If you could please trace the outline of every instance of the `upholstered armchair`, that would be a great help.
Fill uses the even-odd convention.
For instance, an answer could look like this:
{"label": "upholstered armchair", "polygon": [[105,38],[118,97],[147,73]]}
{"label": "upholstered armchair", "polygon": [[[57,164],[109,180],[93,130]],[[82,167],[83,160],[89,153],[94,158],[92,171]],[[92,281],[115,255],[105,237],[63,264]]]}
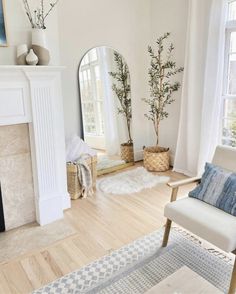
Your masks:
{"label": "upholstered armchair", "polygon": [[[177,200],[177,196],[179,187],[192,183],[199,183],[201,179],[199,178],[190,178],[188,179],[176,182],[168,183],[169,187],[172,188],[171,200],[172,201],[165,206],[164,214],[167,219],[162,247],[167,246],[171,225],[174,222],[216,246],[226,252],[231,252],[236,254],[236,217],[204,202],[194,198],[187,197]],[[217,146],[212,162],[212,163],[227,170],[236,172],[236,148]],[[229,291],[229,294],[236,293],[236,260],[233,269]]]}

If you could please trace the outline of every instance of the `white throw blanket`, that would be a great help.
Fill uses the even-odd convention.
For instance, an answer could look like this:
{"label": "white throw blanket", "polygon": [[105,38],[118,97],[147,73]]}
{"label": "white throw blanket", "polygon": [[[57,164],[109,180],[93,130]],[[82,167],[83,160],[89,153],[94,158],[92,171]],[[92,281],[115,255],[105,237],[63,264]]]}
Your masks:
{"label": "white throw blanket", "polygon": [[81,138],[76,135],[73,135],[66,143],[66,161],[69,162],[74,162],[83,154],[87,154],[91,156],[95,156],[96,155],[96,151],[89,147]]}
{"label": "white throw blanket", "polygon": [[86,154],[79,157],[76,162],[77,168],[78,179],[80,183],[82,188],[82,192],[81,194],[82,198],[87,198],[87,197],[92,195],[93,193],[93,186],[92,173],[90,168],[86,160],[87,158],[88,160],[88,155]]}

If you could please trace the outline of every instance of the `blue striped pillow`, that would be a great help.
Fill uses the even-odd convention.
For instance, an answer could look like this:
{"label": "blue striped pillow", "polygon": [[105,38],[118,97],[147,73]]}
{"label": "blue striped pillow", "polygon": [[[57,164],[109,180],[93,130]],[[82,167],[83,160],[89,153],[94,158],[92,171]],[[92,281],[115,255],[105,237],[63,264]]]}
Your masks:
{"label": "blue striped pillow", "polygon": [[192,191],[189,193],[189,197],[192,197],[201,200],[222,210],[232,215],[236,216],[236,173],[231,172],[227,171],[222,168],[209,163],[206,163],[205,167],[205,171],[202,177],[201,183]]}

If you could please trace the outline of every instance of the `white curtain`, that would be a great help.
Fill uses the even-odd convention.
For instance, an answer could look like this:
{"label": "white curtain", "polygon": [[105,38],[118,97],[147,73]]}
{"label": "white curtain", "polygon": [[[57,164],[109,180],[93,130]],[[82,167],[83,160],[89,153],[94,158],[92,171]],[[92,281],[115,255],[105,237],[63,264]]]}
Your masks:
{"label": "white curtain", "polygon": [[225,41],[224,40],[226,8],[227,0],[190,0],[188,29],[186,51],[185,69],[182,96],[179,130],[175,160],[174,166],[174,170],[185,174],[191,176],[197,175],[202,173],[205,162],[211,160],[216,146],[219,142],[222,99],[222,85]]}
{"label": "white curtain", "polygon": [[103,68],[103,73],[102,71],[104,86],[104,108],[105,112],[104,114],[105,132],[105,140],[106,154],[110,156],[119,154],[120,150],[120,143],[118,130],[117,119],[117,109],[114,95],[112,89],[112,84],[110,75],[107,73],[111,71],[111,60],[114,56],[110,54],[114,51],[109,48],[101,47],[100,49],[100,53],[103,57],[100,59],[104,61],[102,68]]}

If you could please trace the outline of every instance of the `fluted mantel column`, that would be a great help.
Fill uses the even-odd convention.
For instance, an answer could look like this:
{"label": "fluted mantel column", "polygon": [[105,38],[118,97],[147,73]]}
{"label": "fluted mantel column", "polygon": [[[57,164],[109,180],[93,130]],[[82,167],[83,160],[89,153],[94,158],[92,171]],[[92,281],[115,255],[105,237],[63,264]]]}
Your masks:
{"label": "fluted mantel column", "polygon": [[[36,210],[37,214],[37,220],[39,224],[44,225],[63,217],[63,210],[70,207],[70,203],[69,196],[67,192],[66,173],[65,145],[64,140],[64,126],[61,87],[61,71],[64,67],[46,67],[42,66],[35,67],[23,66],[21,67],[5,67],[5,79],[11,79],[11,85],[17,82],[17,89],[22,87],[24,95],[25,107],[26,111],[24,118],[29,123],[32,161],[33,161],[33,172]],[[4,67],[0,67],[0,75],[4,71]],[[4,123],[0,116],[0,125]]]}

